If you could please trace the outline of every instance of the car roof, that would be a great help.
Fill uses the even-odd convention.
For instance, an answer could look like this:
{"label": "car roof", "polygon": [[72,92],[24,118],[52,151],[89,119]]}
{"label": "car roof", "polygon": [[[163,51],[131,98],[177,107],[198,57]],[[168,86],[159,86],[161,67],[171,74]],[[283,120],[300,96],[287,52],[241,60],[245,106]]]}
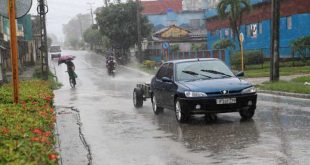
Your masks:
{"label": "car roof", "polygon": [[176,63],[174,64],[179,63],[187,62],[202,61],[216,61],[220,59],[214,58],[195,58],[193,59],[189,59],[175,60],[164,62],[167,63]]}

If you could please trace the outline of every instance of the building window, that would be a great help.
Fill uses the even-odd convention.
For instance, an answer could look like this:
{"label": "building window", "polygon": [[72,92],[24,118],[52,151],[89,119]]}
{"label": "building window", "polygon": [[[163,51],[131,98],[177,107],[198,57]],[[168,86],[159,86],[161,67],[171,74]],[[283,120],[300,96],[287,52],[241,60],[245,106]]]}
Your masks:
{"label": "building window", "polygon": [[287,29],[290,29],[288,30],[292,29],[292,17],[290,16],[288,17],[287,18]]}
{"label": "building window", "polygon": [[198,29],[200,26],[200,19],[191,19],[190,22],[190,26],[194,29]]}
{"label": "building window", "polygon": [[247,36],[251,36],[251,25],[246,25],[246,34]]}
{"label": "building window", "polygon": [[262,34],[263,32],[263,27],[262,22],[260,22],[258,23],[259,27],[258,28],[259,34]]}

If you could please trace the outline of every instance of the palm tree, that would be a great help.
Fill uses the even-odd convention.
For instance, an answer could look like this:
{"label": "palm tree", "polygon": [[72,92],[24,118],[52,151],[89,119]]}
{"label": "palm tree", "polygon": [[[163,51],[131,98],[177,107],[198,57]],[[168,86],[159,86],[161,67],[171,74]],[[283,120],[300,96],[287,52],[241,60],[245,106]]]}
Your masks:
{"label": "palm tree", "polygon": [[250,0],[221,0],[217,6],[217,11],[219,16],[223,19],[228,19],[230,24],[230,28],[232,29],[234,38],[237,36],[239,43],[240,49],[241,47],[241,45],[240,40],[238,36],[240,32],[240,26],[242,23],[242,16],[244,11],[250,11],[252,7],[250,2],[248,1]]}

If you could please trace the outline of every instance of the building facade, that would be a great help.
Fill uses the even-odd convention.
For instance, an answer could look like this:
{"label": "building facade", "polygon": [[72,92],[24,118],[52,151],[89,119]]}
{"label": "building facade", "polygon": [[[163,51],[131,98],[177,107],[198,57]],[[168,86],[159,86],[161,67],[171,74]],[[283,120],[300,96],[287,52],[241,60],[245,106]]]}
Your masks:
{"label": "building facade", "polygon": [[[296,1],[292,0],[281,0],[281,5],[280,36],[280,53],[281,57],[291,57],[292,51],[290,47],[290,43],[294,40],[300,37],[306,36],[310,36],[310,0],[300,0]],[[241,31],[244,35],[244,48],[249,50],[256,49],[264,49],[264,56],[270,56],[271,26],[271,19],[272,15],[271,10],[271,0],[250,0],[253,6],[251,12],[243,15],[242,22]],[[229,21],[220,19],[217,15],[215,8],[208,8],[205,14],[206,18],[206,27],[209,32],[207,36],[208,38],[208,48],[212,49],[213,44],[217,41],[221,39],[229,39],[233,40],[233,35],[231,30],[229,27]],[[215,0],[213,5],[217,5],[218,2]],[[238,45],[237,40],[235,40],[235,45]]]}

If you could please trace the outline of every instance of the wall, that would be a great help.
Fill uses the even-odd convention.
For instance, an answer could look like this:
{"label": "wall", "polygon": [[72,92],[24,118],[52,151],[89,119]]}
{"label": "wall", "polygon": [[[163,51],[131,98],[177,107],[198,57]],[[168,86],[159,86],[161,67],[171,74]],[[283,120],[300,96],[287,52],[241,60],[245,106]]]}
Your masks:
{"label": "wall", "polygon": [[[310,0],[299,0],[299,2],[293,1],[283,0],[281,9],[280,32],[280,53],[281,57],[289,57],[292,55],[292,51],[290,47],[290,42],[295,39],[304,36],[310,36],[310,8],[308,7],[310,4]],[[271,27],[271,8],[270,3],[265,3],[255,6],[250,14],[246,14],[243,19],[243,24],[241,27],[241,32],[245,35],[244,48],[247,49],[262,49],[267,58],[270,54]],[[210,50],[215,42],[220,39],[232,39],[231,32],[228,25],[229,24],[227,20],[220,20],[214,17],[207,20],[207,29],[212,31],[212,33],[208,33],[208,47]],[[247,29],[250,24],[257,24],[262,23],[262,33],[259,33],[259,29],[256,38],[247,35]],[[291,16],[292,20],[292,29],[287,29],[287,18]],[[225,37],[225,30],[229,31],[229,35]],[[236,48],[239,48],[238,42],[235,41]]]}

